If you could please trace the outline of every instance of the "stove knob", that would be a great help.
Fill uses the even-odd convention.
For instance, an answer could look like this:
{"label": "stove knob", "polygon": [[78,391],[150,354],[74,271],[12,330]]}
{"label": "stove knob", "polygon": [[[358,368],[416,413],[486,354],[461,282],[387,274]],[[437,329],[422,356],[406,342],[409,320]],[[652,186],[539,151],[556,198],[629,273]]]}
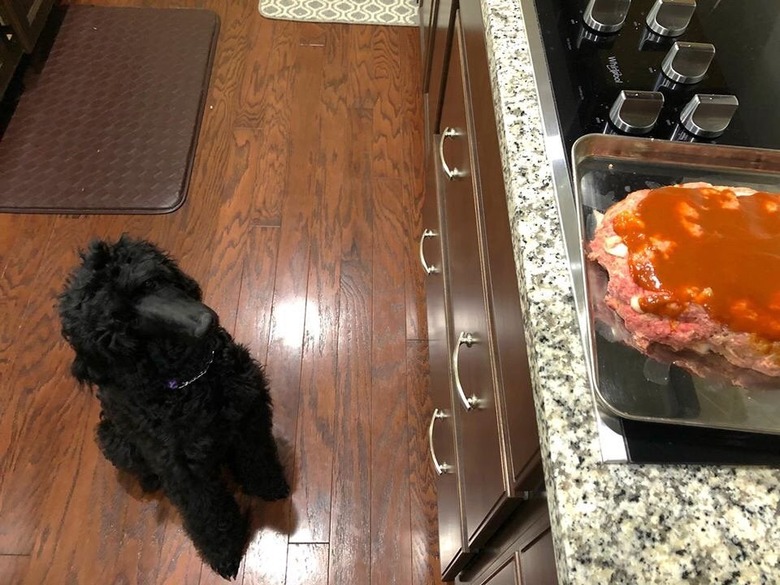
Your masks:
{"label": "stove knob", "polygon": [[590,0],[583,15],[584,23],[593,30],[600,33],[611,33],[620,30],[624,23],[630,4],[631,0]]}
{"label": "stove knob", "polygon": [[696,7],[696,0],[657,0],[649,12],[646,21],[648,27],[658,35],[675,37],[684,33],[689,24]]}
{"label": "stove knob", "polygon": [[659,92],[643,91],[629,91],[623,90],[619,95],[610,110],[609,115],[610,120],[617,129],[629,134],[643,134],[649,132],[657,122],[664,100],[663,94]]}
{"label": "stove knob", "polygon": [[736,97],[732,95],[697,94],[685,105],[680,114],[680,120],[684,128],[693,135],[703,138],[715,138],[722,135],[730,122],[739,103]]}
{"label": "stove knob", "polygon": [[699,82],[703,79],[715,55],[715,46],[708,43],[697,43],[676,41],[673,45],[662,62],[662,71],[665,76],[675,82],[690,84]]}

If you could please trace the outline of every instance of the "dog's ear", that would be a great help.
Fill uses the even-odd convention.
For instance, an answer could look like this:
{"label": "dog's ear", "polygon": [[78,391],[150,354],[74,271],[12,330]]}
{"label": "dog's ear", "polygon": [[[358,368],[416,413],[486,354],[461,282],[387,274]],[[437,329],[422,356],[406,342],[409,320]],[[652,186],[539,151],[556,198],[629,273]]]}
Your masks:
{"label": "dog's ear", "polygon": [[100,270],[105,267],[111,258],[111,252],[109,244],[103,240],[95,239],[90,242],[86,250],[81,251],[80,254],[84,267],[93,270]]}
{"label": "dog's ear", "polygon": [[183,290],[192,298],[202,302],[202,290],[199,284],[192,278],[179,270],[177,273],[177,285]]}

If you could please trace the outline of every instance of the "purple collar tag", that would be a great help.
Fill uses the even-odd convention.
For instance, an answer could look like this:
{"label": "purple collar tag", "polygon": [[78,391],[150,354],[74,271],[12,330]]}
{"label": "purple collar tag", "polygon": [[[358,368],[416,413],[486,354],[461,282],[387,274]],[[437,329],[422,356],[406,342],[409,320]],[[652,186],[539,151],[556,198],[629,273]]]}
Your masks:
{"label": "purple collar tag", "polygon": [[214,359],[215,352],[212,350],[209,358],[203,370],[196,375],[192,378],[184,382],[180,382],[176,379],[171,379],[166,382],[165,385],[168,389],[173,390],[180,389],[185,387],[191,384],[199,379],[206,374]]}

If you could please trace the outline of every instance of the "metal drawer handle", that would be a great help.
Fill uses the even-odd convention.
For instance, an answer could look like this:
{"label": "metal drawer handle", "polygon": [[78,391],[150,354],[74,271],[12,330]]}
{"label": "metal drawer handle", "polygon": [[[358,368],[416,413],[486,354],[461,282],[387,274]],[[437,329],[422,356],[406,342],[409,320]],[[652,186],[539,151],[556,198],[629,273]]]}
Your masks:
{"label": "metal drawer handle", "polygon": [[464,332],[460,332],[453,354],[452,359],[455,387],[462,404],[467,411],[474,409],[478,404],[479,400],[476,396],[466,397],[465,393],[461,384],[459,373],[459,353],[461,344],[465,344],[470,347],[479,340],[470,333]]}
{"label": "metal drawer handle", "polygon": [[419,256],[421,264],[426,274],[431,274],[441,272],[436,266],[428,264],[424,256],[424,252],[423,245],[426,238],[434,237],[438,236],[438,233],[434,231],[429,229],[425,229],[422,234],[420,239],[419,246]]}
{"label": "metal drawer handle", "polygon": [[428,433],[429,449],[435,472],[439,475],[450,473],[452,473],[452,466],[446,463],[439,463],[434,450],[433,439],[434,426],[437,419],[441,419],[448,418],[448,415],[443,411],[439,409],[434,409],[433,414],[428,429]]}
{"label": "metal drawer handle", "polygon": [[445,175],[450,180],[452,180],[466,176],[466,173],[456,168],[450,169],[445,160],[444,153],[444,143],[447,138],[454,138],[462,135],[462,132],[454,128],[448,127],[444,129],[441,135],[439,145],[439,156],[441,165]]}

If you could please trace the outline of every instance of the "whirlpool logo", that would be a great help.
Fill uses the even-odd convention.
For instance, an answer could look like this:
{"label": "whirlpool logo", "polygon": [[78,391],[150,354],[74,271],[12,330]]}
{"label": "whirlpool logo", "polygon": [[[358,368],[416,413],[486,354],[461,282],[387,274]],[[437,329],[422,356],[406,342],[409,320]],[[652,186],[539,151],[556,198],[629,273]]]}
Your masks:
{"label": "whirlpool logo", "polygon": [[616,84],[623,84],[622,73],[618,64],[617,57],[613,55],[608,57],[608,61],[607,68],[613,77]]}

